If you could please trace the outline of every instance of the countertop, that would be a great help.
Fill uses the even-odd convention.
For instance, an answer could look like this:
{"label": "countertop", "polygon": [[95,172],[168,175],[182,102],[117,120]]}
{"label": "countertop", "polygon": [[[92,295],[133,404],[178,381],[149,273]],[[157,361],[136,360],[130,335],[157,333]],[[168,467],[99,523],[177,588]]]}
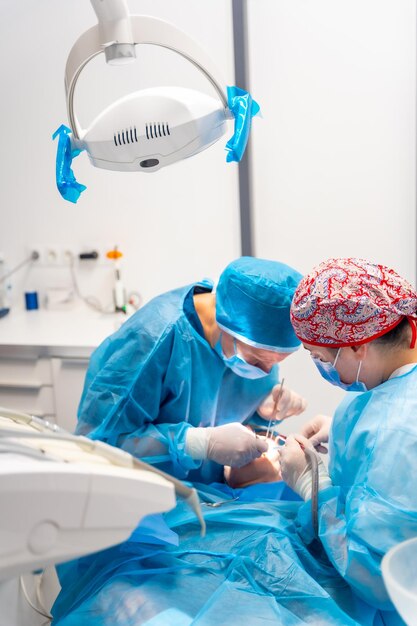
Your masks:
{"label": "countertop", "polygon": [[49,310],[43,309],[27,311],[20,309],[11,309],[7,315],[0,319],[0,356],[34,355],[39,356],[89,357],[91,353],[104,339],[115,331],[127,320],[127,316],[121,313],[103,314],[84,307],[70,310]]}

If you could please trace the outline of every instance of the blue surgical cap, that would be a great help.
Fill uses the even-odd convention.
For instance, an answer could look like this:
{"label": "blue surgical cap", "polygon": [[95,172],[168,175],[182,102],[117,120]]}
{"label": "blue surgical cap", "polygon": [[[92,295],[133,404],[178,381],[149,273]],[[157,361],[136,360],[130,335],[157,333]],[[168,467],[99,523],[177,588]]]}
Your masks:
{"label": "blue surgical cap", "polygon": [[293,330],[290,320],[290,307],[294,293],[302,277],[295,269],[283,263],[249,257],[242,257],[229,264],[220,276],[216,292],[216,320],[220,328],[240,340],[255,347],[280,352],[292,352],[298,349],[300,343]]}

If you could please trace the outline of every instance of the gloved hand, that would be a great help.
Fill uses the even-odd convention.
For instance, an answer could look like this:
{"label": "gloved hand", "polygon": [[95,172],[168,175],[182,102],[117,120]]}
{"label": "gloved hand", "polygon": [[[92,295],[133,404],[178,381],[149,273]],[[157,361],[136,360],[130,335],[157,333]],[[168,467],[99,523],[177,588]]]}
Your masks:
{"label": "gloved hand", "polygon": [[[298,415],[306,409],[307,404],[305,399],[293,391],[284,387],[282,396],[277,406],[277,410],[276,419],[281,420],[291,416]],[[266,399],[260,405],[257,410],[258,414],[265,420],[270,420],[273,416],[275,400],[280,391],[280,384],[278,384],[273,387],[272,391]]]}
{"label": "gloved hand", "polygon": [[[285,445],[279,448],[282,478],[287,485],[297,493],[305,500],[311,499],[312,483],[312,475],[311,464],[300,445],[301,442],[305,446],[314,449],[309,440],[299,435],[288,435]],[[317,454],[318,461],[319,483],[319,491],[331,486],[332,483],[326,468]]]}
{"label": "gloved hand", "polygon": [[328,451],[326,447],[321,445],[323,443],[327,443],[329,438],[329,434],[332,418],[324,415],[318,415],[305,424],[301,429],[300,434],[309,440],[311,444],[315,447],[318,452],[327,453]]}
{"label": "gloved hand", "polygon": [[258,438],[252,431],[236,421],[235,422],[215,427],[197,428],[188,428],[186,436],[186,452],[194,459],[210,459],[222,465],[227,465],[233,467],[241,467],[247,464],[254,459],[259,457],[262,453],[267,451],[268,445],[265,439]]}

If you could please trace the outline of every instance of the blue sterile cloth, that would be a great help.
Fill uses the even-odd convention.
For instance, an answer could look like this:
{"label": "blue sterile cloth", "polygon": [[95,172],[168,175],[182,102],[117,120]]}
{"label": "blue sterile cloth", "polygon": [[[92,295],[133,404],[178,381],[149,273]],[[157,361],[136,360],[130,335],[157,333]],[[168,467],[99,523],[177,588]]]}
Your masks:
{"label": "blue sterile cloth", "polygon": [[227,143],[226,146],[227,153],[226,160],[228,162],[241,160],[245,151],[249,137],[251,126],[252,118],[259,113],[260,108],[257,102],[253,100],[252,96],[246,91],[235,86],[227,86],[228,106],[234,117],[234,133]]}
{"label": "blue sterile cloth", "polygon": [[348,395],[336,411],[329,440],[329,471],[333,485],[319,494],[319,542],[313,539],[311,520],[311,502],[284,501],[283,484],[257,485],[235,491],[224,485],[198,485],[201,500],[208,502],[218,502],[239,495],[238,499],[214,508],[202,505],[207,525],[208,537],[200,539],[198,524],[192,512],[182,502],[163,518],[169,529],[178,535],[178,545],[166,541],[157,546],[131,540],[117,547],[58,568],[64,588],[52,611],[58,626],[81,626],[86,620],[92,626],[112,625],[121,626],[171,624],[207,626],[219,624],[264,623],[381,626],[405,626],[389,600],[381,576],[380,560],[392,546],[417,534],[417,497],[414,482],[406,477],[416,474],[417,444],[417,371],[416,367],[408,373],[391,379],[368,392]]}
{"label": "blue sterile cloth", "polygon": [[58,141],[56,159],[56,182],[58,190],[63,198],[71,202],[76,203],[80,195],[86,188],[86,186],[78,183],[71,168],[72,160],[82,152],[82,150],[72,148],[70,135],[72,130],[64,125],[61,125],[52,136],[53,141],[58,136]]}
{"label": "blue sterile cloth", "polygon": [[[256,626],[271,623],[292,626],[306,624],[329,626],[353,626],[357,624],[371,624],[361,602],[354,598],[349,588],[320,550],[308,550],[298,536],[293,521],[300,506],[298,501],[277,501],[276,496],[278,483],[249,487],[240,499],[215,508],[202,505],[207,527],[207,537],[200,538],[198,520],[184,502],[179,502],[174,510],[163,516],[167,526],[178,535],[178,545],[162,541],[157,545],[138,541],[135,532],[128,541],[115,547],[57,567],[62,589],[52,609],[54,626],[188,626],[235,625],[244,623]],[[225,485],[218,491],[216,485],[207,486],[200,485],[199,494],[202,501],[224,500],[228,494]]]}
{"label": "blue sterile cloth", "polygon": [[168,527],[162,514],[152,514],[144,517],[138,526],[132,534],[130,538],[131,541],[153,544],[167,544],[178,545],[178,535]]}

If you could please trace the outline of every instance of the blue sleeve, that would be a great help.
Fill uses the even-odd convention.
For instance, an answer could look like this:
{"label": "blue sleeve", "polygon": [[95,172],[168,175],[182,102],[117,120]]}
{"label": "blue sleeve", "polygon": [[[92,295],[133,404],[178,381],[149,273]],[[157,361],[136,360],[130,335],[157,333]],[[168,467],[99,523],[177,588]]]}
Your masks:
{"label": "blue sleeve", "polygon": [[[349,507],[348,502],[344,508],[340,495],[340,489],[336,487],[331,487],[321,492],[319,498],[319,538],[330,560],[336,569],[357,594],[361,598],[376,608],[383,610],[392,610],[393,607],[388,597],[382,578],[380,564],[383,555],[365,540],[357,531],[355,521],[346,511]],[[297,521],[300,526],[300,534],[306,543],[313,541],[314,535],[311,518],[311,501],[307,501],[299,510]],[[372,513],[368,512],[367,517],[368,523],[372,525]]]}
{"label": "blue sleeve", "polygon": [[[415,435],[386,429],[378,438],[373,448],[363,450],[359,463],[358,480],[350,487],[330,487],[319,494],[319,537],[331,562],[360,598],[379,610],[394,610],[387,594],[381,572],[381,559],[392,546],[417,534],[417,494],[412,480],[407,481],[406,477],[414,475],[417,468],[417,444]],[[311,520],[311,500],[301,507],[297,519],[303,539],[308,543],[314,538]],[[355,464],[355,459],[351,458],[350,463]]]}
{"label": "blue sleeve", "polygon": [[121,448],[181,478],[185,478],[189,470],[198,468],[202,461],[194,461],[185,451],[185,443],[186,431],[190,426],[180,419],[174,418],[172,423],[157,423],[161,405],[169,398],[178,393],[181,387],[169,388],[165,383],[166,374],[171,358],[173,338],[169,329],[158,340],[135,327],[115,335],[104,342],[92,356],[86,378],[86,382],[78,413],[77,434],[83,434]]}

